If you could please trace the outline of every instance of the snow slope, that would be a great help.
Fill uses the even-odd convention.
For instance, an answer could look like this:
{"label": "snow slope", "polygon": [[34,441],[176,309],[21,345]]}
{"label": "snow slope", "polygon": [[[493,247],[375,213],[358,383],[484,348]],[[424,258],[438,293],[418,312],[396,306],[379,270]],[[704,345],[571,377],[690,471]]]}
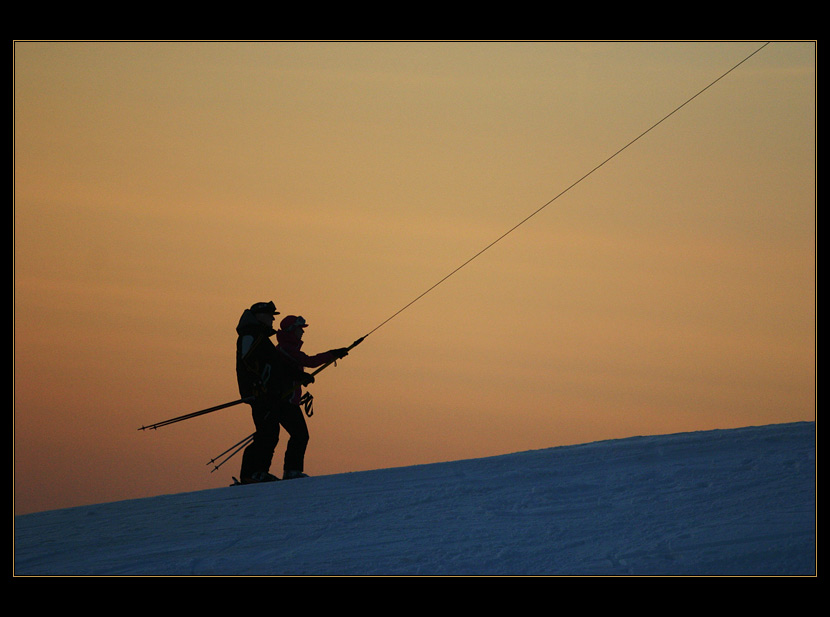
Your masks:
{"label": "snow slope", "polygon": [[816,512],[815,423],[799,423],[614,440],[478,459],[326,476],[262,485],[230,487],[22,515],[15,518],[15,575],[702,575],[816,575]]}

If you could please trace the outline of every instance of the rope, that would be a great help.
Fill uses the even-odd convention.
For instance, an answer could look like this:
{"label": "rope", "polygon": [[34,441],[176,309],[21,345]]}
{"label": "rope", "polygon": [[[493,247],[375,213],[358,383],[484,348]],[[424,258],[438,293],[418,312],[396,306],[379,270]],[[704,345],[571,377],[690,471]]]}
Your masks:
{"label": "rope", "polygon": [[731,68],[643,132],[554,197],[486,246],[448,274],[412,300],[383,321],[363,337],[367,337],[403,312],[480,256],[534,217],[563,195],[572,189],[646,135],[692,101],[709,89],[770,44],[767,42]]}

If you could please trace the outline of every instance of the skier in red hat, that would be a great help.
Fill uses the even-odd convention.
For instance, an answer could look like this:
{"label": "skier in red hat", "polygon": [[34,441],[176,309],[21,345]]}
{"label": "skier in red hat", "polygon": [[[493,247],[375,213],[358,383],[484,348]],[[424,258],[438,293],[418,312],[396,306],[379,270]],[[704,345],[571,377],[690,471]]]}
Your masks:
{"label": "skier in red hat", "polygon": [[[308,477],[304,472],[304,458],[309,438],[308,429],[301,405],[305,404],[306,412],[310,415],[311,403],[310,394],[302,395],[303,381],[294,379],[289,389],[290,393],[281,399],[278,408],[278,422],[275,433],[278,437],[280,424],[289,433],[289,440],[286,447],[284,463],[283,479],[290,479]],[[334,349],[314,355],[309,355],[302,351],[304,330],[309,326],[302,316],[289,315],[281,320],[279,329],[276,333],[277,339],[277,352],[286,362],[283,374],[290,375],[305,374],[302,369],[319,367],[346,356],[349,351],[345,348]]]}

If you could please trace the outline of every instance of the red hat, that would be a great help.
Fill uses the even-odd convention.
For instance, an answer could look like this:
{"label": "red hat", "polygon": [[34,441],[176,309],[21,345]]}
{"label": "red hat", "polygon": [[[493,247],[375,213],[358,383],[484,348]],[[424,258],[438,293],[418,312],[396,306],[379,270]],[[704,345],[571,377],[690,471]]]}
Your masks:
{"label": "red hat", "polygon": [[282,319],[280,323],[280,329],[284,331],[289,331],[295,328],[304,328],[309,327],[305,320],[302,316],[297,316],[289,315]]}

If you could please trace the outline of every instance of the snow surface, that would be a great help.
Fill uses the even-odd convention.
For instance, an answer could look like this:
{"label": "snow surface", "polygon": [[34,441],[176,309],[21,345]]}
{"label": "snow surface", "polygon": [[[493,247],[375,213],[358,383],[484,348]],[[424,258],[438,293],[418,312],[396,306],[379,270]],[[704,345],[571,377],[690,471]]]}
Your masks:
{"label": "snow surface", "polygon": [[255,575],[458,576],[493,575],[657,575],[816,576],[816,433],[813,421],[788,424],[621,439],[478,459],[317,477],[259,485],[229,487],[15,516],[15,576]]}

